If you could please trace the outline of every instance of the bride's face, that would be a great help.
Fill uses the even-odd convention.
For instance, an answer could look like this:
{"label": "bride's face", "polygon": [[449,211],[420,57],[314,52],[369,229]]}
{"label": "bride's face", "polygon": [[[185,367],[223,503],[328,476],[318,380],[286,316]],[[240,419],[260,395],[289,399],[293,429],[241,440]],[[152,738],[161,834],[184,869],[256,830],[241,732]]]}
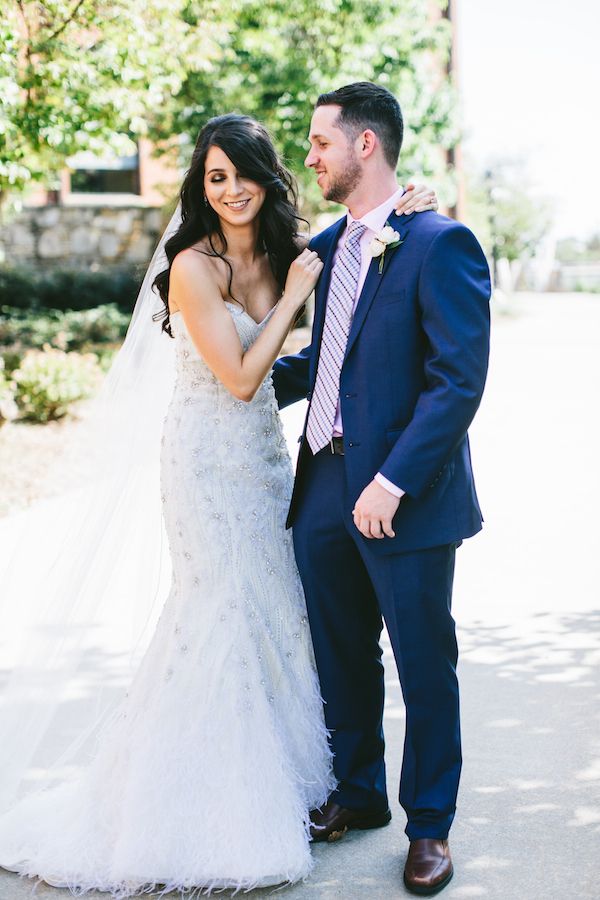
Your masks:
{"label": "bride's face", "polygon": [[261,185],[240,175],[231,161],[221,148],[212,145],[207,154],[205,164],[204,189],[207,201],[221,219],[231,225],[246,225],[253,221],[259,213],[265,199],[266,191]]}

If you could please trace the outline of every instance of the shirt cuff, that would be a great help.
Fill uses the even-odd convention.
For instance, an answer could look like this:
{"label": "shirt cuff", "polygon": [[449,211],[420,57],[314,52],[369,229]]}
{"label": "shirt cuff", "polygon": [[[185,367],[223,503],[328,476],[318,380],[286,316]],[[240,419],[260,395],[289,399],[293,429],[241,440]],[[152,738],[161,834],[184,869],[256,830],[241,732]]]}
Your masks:
{"label": "shirt cuff", "polygon": [[399,499],[406,493],[403,490],[391,482],[380,473],[378,472],[375,476],[375,480],[385,489],[394,496]]}

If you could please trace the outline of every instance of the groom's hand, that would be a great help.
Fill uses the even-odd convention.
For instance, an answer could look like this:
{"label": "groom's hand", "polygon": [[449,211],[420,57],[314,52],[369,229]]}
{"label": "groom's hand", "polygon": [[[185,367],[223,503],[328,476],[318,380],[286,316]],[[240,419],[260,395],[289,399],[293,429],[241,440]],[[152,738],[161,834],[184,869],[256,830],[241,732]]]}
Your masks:
{"label": "groom's hand", "polygon": [[359,497],[353,510],[354,523],[360,532],[368,538],[396,537],[392,527],[392,520],[398,508],[400,500],[383,487],[374,479],[363,491]]}

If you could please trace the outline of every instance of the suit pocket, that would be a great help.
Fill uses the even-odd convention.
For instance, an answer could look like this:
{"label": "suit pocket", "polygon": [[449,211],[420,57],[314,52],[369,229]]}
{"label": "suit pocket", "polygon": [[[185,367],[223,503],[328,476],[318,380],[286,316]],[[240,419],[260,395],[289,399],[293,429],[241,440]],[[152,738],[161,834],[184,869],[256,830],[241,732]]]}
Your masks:
{"label": "suit pocket", "polygon": [[406,298],[406,288],[398,289],[399,288],[394,289],[390,288],[386,289],[382,287],[377,295],[377,304],[380,306],[388,306],[405,302]]}

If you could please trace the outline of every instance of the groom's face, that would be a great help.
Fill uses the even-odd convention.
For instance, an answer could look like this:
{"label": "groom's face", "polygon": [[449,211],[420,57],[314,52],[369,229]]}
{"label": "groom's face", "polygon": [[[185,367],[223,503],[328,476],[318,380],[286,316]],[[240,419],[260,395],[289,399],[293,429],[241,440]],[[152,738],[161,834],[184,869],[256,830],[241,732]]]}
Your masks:
{"label": "groom's face", "polygon": [[317,174],[317,182],[325,199],[335,202],[344,203],[361,180],[362,172],[355,141],[351,141],[343,130],[336,125],[341,109],[338,105],[327,105],[316,108],[312,118],[309,137],[311,148],[305,160],[305,165],[314,169]]}

